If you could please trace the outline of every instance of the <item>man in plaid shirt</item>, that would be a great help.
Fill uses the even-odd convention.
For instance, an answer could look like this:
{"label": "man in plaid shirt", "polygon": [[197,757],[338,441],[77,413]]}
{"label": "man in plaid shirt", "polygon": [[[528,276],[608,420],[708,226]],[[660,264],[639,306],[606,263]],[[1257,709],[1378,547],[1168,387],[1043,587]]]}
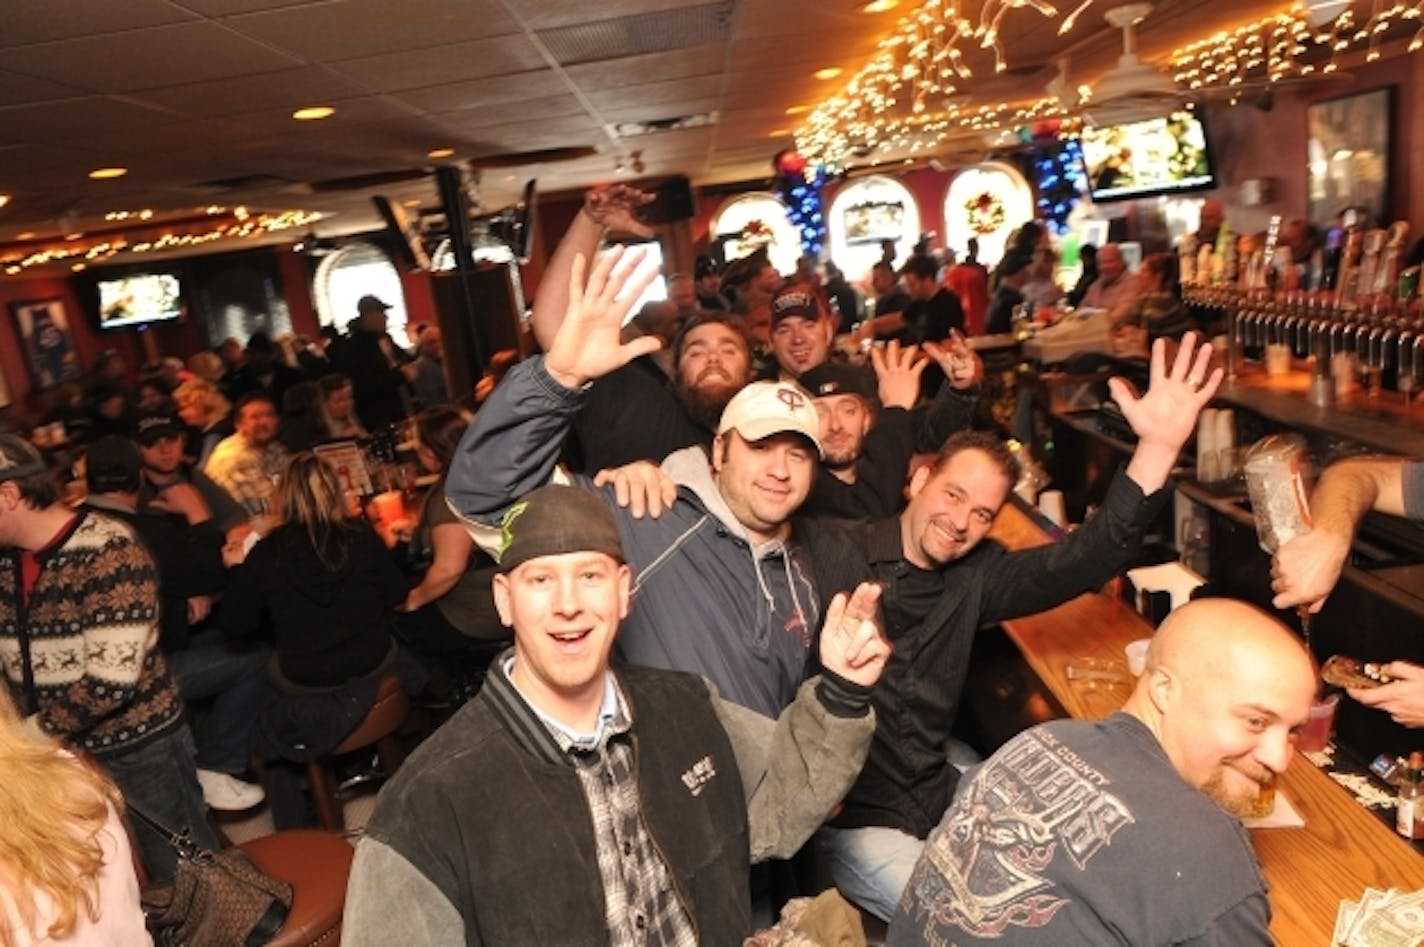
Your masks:
{"label": "man in plaid shirt", "polygon": [[508,510],[494,596],[503,621],[514,629],[515,646],[496,661],[482,692],[414,753],[384,791],[358,850],[348,890],[343,942],[352,945],[518,944],[737,945],[752,931],[747,876],[750,861],[793,854],[835,806],[861,768],[874,724],[868,696],[890,652],[876,622],[878,586],[864,585],[832,601],[819,645],[823,674],[809,680],[776,722],[718,698],[704,679],[679,672],[609,665],[614,636],[629,607],[630,576],[613,516],[600,498],[575,487],[549,485]]}
{"label": "man in plaid shirt", "polygon": [[203,468],[203,472],[222,487],[254,517],[270,513],[269,505],[276,489],[276,484],[288,457],[286,449],[276,439],[279,426],[279,418],[272,398],[264,393],[250,393],[240,400],[235,410],[235,432],[218,443]]}

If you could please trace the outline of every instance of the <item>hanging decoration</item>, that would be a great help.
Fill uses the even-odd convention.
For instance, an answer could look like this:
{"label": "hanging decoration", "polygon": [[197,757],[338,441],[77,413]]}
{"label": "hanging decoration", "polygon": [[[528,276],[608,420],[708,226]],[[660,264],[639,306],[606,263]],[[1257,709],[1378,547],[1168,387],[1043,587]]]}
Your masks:
{"label": "hanging decoration", "polygon": [[1055,234],[1062,235],[1068,228],[1068,217],[1081,198],[1083,186],[1083,170],[1081,146],[1077,138],[1065,138],[1061,140],[1041,140],[1032,150],[1032,161],[1035,177],[1038,215]]}
{"label": "hanging decoration", "polygon": [[966,218],[969,227],[975,234],[980,236],[995,232],[1004,225],[1007,216],[1003,201],[998,197],[988,191],[984,191],[965,202]]}
{"label": "hanging decoration", "polygon": [[820,259],[826,239],[826,228],[822,196],[822,191],[827,179],[825,169],[819,164],[809,164],[805,158],[793,149],[787,149],[777,153],[772,162],[776,171],[775,188],[787,206],[788,216],[798,235],[803,253]]}

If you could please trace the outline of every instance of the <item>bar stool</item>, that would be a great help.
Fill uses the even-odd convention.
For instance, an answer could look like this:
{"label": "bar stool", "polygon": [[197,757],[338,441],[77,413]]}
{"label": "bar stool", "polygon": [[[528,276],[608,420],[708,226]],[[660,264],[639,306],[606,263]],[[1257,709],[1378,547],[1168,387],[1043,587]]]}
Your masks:
{"label": "bar stool", "polygon": [[397,675],[387,675],[381,678],[376,700],[371,709],[356,727],[328,756],[308,762],[306,771],[320,826],[329,831],[341,833],[345,828],[341,804],[337,794],[336,779],[329,764],[330,757],[354,752],[374,745],[382,768],[387,777],[392,776],[403,760],[405,754],[395,734],[396,730],[404,724],[410,712],[410,700]]}
{"label": "bar stool", "polygon": [[318,830],[289,830],[250,840],[238,846],[265,873],[293,885],[294,894],[290,912],[275,938],[269,942],[269,947],[314,947],[318,945],[339,943],[346,888],[354,854],[354,847],[341,836]]}

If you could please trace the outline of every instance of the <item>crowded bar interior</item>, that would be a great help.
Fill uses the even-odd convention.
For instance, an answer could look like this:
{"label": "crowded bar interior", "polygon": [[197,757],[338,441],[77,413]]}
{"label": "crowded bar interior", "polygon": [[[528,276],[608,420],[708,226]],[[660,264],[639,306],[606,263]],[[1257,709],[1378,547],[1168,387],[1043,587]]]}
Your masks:
{"label": "crowded bar interior", "polygon": [[[1424,935],[1424,301],[1424,0],[607,0],[9,0],[0,15],[0,775],[0,947],[48,944],[1171,944],[1397,945]],[[238,858],[252,917],[198,918],[223,896],[197,849]]]}

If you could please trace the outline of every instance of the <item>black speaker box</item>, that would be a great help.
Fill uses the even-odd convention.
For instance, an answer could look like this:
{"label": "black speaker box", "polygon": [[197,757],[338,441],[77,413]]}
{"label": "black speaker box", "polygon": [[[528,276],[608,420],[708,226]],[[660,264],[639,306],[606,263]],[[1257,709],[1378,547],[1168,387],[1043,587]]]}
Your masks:
{"label": "black speaker box", "polygon": [[692,218],[695,212],[695,203],[691,183],[686,177],[678,176],[667,180],[659,187],[654,201],[645,206],[641,219],[650,224],[665,224]]}

